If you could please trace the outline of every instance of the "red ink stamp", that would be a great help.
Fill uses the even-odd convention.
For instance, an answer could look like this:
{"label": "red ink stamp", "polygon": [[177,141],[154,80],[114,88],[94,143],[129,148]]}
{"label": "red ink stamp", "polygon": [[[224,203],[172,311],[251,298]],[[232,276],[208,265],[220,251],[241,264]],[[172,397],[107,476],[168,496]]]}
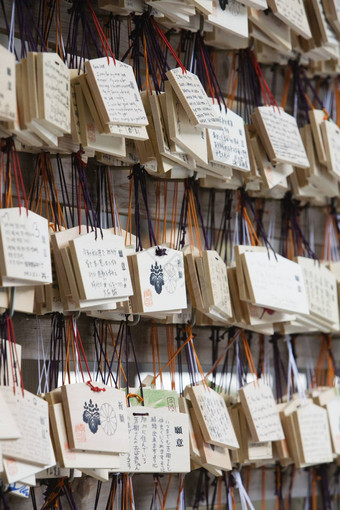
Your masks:
{"label": "red ink stamp", "polygon": [[87,124],[88,137],[89,141],[93,143],[96,142],[95,126],[94,123],[91,122]]}
{"label": "red ink stamp", "polygon": [[153,302],[152,293],[151,289],[148,289],[144,291],[144,306],[147,307],[151,307],[153,306]]}
{"label": "red ink stamp", "polygon": [[85,425],[83,424],[76,424],[75,427],[75,435],[76,441],[82,443],[86,442],[86,436]]}
{"label": "red ink stamp", "polygon": [[18,472],[18,468],[17,463],[15,459],[11,459],[7,458],[9,459],[5,459],[7,471],[8,475],[13,476],[17,474]]}
{"label": "red ink stamp", "polygon": [[70,450],[68,442],[66,441],[64,444],[64,450],[65,458],[71,461],[75,461],[76,459],[76,453],[71,450]]}

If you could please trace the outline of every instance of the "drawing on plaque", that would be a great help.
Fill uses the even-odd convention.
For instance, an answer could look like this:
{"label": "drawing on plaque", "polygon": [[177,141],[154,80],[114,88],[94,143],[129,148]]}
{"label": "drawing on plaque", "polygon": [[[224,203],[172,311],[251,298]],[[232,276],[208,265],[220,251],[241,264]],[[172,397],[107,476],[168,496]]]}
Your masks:
{"label": "drawing on plaque", "polygon": [[[239,16],[241,11],[241,4],[238,2],[234,0],[232,0],[231,4],[229,8],[232,15],[235,16]],[[224,9],[222,10],[225,10],[225,6]],[[228,2],[225,3],[228,4]]]}
{"label": "drawing on plaque", "polygon": [[177,281],[179,277],[180,279],[180,275],[181,274],[177,275],[176,267],[172,264],[168,263],[164,266],[164,275],[165,287],[168,292],[168,293],[172,294],[175,292],[177,285]]}
{"label": "drawing on plaque", "polygon": [[134,264],[136,264],[136,275],[138,271],[138,278],[136,278],[136,290],[141,296],[143,310],[146,307],[148,311],[175,310],[182,308],[186,308],[186,294],[184,274],[184,268],[183,253],[167,248],[164,254],[165,248],[159,247],[153,247],[133,255]]}
{"label": "drawing on plaque", "polygon": [[164,276],[163,269],[161,265],[158,265],[157,260],[153,266],[153,264],[151,265],[150,276],[150,284],[154,287],[157,294],[161,294],[164,283]]}
{"label": "drawing on plaque", "polygon": [[93,404],[91,398],[88,403],[85,402],[84,404],[83,421],[89,425],[90,430],[93,434],[97,433],[98,429],[98,428],[101,424],[100,414],[99,409],[97,404]]}
{"label": "drawing on plaque", "polygon": [[104,432],[108,435],[110,436],[114,435],[117,429],[117,417],[115,412],[112,406],[108,403],[105,403],[101,405],[100,412],[100,422]]}
{"label": "drawing on plaque", "polygon": [[167,397],[167,406],[169,411],[171,412],[175,412],[176,410],[176,401],[174,397]]}

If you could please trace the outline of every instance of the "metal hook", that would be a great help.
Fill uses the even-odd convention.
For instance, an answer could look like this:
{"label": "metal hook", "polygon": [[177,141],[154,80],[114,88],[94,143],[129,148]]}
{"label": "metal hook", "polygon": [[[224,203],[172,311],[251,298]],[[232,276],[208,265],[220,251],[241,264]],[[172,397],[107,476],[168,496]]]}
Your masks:
{"label": "metal hook", "polygon": [[199,31],[201,36],[203,36],[204,32],[204,18],[203,14],[200,14],[200,26]]}
{"label": "metal hook", "polygon": [[139,314],[134,315],[133,313],[133,321],[128,321],[128,316],[130,315],[126,315],[126,320],[129,326],[135,326],[139,323],[141,318],[140,314]]}
{"label": "metal hook", "polygon": [[190,320],[188,322],[189,325],[192,329],[196,324],[196,309],[193,307],[192,307]]}
{"label": "metal hook", "polygon": [[81,310],[78,311],[78,312],[73,315],[73,320],[77,321],[80,317],[81,313]]}
{"label": "metal hook", "polygon": [[70,485],[74,480],[75,478],[75,469],[71,468],[73,469],[70,469],[70,475],[68,481]]}
{"label": "metal hook", "polygon": [[233,470],[238,472],[241,473],[242,467],[243,467],[241,463],[236,463],[235,468],[234,466]]}
{"label": "metal hook", "polygon": [[8,318],[12,319],[14,314],[14,303],[15,299],[16,287],[11,287],[10,304],[7,312],[8,314]]}

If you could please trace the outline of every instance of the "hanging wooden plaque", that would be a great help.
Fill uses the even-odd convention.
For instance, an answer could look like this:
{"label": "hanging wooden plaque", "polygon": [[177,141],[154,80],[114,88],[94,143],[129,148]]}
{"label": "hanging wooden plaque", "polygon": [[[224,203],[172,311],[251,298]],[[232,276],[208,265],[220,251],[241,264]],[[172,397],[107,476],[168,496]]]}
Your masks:
{"label": "hanging wooden plaque", "polygon": [[123,391],[95,382],[94,386],[105,389],[105,391],[92,391],[91,387],[84,383],[72,384],[61,387],[63,407],[68,440],[70,448],[78,450],[119,453],[128,451],[128,438],[126,425],[127,421],[125,394]]}

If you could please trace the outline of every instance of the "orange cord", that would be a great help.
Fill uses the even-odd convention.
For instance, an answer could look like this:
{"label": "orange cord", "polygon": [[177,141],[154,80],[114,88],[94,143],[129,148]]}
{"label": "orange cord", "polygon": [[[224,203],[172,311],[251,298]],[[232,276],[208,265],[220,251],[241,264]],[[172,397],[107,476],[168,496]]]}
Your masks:
{"label": "orange cord", "polygon": [[258,381],[257,371],[256,370],[253,358],[251,352],[249,344],[245,334],[244,330],[241,331],[241,335],[243,342],[244,348],[248,363],[251,374],[255,377],[256,381]]}
{"label": "orange cord", "polygon": [[262,497],[261,506],[261,510],[266,510],[266,471],[264,466],[262,466]]}
{"label": "orange cord", "polygon": [[284,110],[286,107],[286,106],[290,85],[292,74],[292,70],[290,65],[288,65],[286,69],[285,77],[284,88],[281,104],[281,106]]}
{"label": "orange cord", "polygon": [[[127,246],[127,244],[131,245],[132,243],[132,236],[131,231],[132,233],[132,201],[133,183],[132,168],[131,166],[130,173],[129,194],[129,203],[127,220],[127,224],[125,238],[125,246]],[[128,234],[129,236],[129,243],[127,242],[128,238]]]}

